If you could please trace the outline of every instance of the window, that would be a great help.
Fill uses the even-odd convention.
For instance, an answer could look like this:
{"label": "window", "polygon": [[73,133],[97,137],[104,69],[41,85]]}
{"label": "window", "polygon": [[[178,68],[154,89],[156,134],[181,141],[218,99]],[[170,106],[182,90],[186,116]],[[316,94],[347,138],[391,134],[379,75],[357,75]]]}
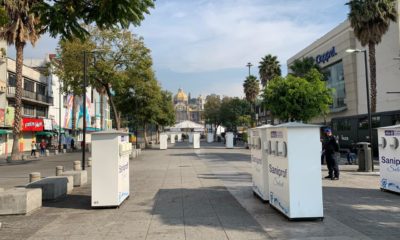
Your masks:
{"label": "window", "polygon": [[8,85],[12,87],[15,87],[16,85],[16,75],[13,73],[9,72],[8,75]]}
{"label": "window", "polygon": [[36,113],[37,117],[46,117],[46,107],[38,106],[36,108]]}
{"label": "window", "polygon": [[323,73],[327,82],[327,86],[334,89],[333,96],[333,103],[331,107],[332,109],[336,109],[346,107],[346,105],[345,101],[346,95],[344,77],[343,65],[342,61],[341,61],[334,64],[323,69],[322,70]]}
{"label": "window", "polygon": [[34,82],[30,80],[26,79],[24,79],[24,87],[23,85],[24,90],[31,92],[34,92]]}
{"label": "window", "polygon": [[392,125],[396,125],[400,124],[400,114],[395,114],[397,115],[393,115],[392,118]]}
{"label": "window", "polygon": [[337,130],[340,131],[350,131],[351,129],[351,124],[349,119],[344,119],[342,120],[338,120],[337,123]]}
{"label": "window", "polygon": [[33,105],[24,104],[23,107],[23,113],[24,115],[33,116],[35,115],[35,109]]}
{"label": "window", "polygon": [[[360,118],[359,121],[358,126],[359,124],[359,129],[368,129],[369,127],[368,121],[368,117],[362,117],[364,118]],[[371,119],[372,124],[372,128],[375,128],[380,127],[380,116],[373,116]]]}
{"label": "window", "polygon": [[37,93],[43,95],[47,95],[46,92],[46,86],[42,84],[37,84]]}

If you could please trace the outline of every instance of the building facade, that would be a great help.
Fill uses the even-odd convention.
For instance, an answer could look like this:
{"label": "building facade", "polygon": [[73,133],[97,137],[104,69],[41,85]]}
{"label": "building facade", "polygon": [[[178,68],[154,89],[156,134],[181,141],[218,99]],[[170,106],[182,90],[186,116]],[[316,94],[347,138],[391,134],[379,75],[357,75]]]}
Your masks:
{"label": "building facade", "polygon": [[[301,59],[305,57],[313,57],[324,73],[325,74],[328,87],[335,89],[333,96],[334,101],[330,113],[326,119],[319,118],[313,120],[318,123],[329,122],[333,118],[367,114],[367,103],[365,65],[364,57],[363,53],[353,54],[346,52],[347,49],[365,49],[355,37],[349,21],[345,21],[301,51],[287,61],[288,67],[297,59]],[[399,23],[391,23],[389,30],[384,36],[381,43],[376,46],[377,78],[377,112],[381,112],[396,111],[400,110],[400,94],[389,94],[388,92],[396,91],[400,92],[400,61],[394,59],[399,58],[400,44],[400,28]]]}
{"label": "building facade", "polygon": [[173,102],[174,100],[174,106],[176,119],[176,123],[177,123],[188,120],[192,121],[197,123],[204,124],[204,121],[203,116],[204,110],[205,98],[200,95],[199,97],[190,99],[190,94],[189,92],[189,96],[180,88],[177,93],[174,97]]}
{"label": "building facade", "polygon": [[[83,105],[81,96],[64,95],[60,93],[61,82],[59,78],[48,69],[48,63],[54,55],[49,55],[44,59],[25,60],[22,73],[23,77],[22,89],[21,130],[19,145],[20,151],[30,151],[32,141],[38,142],[42,139],[46,140],[51,148],[59,145],[59,137],[61,134],[61,144],[65,146],[69,142],[71,138],[74,138],[76,143],[82,139]],[[11,152],[13,141],[12,129],[14,124],[15,102],[16,74],[15,75],[16,61],[6,57],[7,46],[4,41],[0,41],[0,134],[0,155],[6,155]],[[107,97],[103,94],[98,92],[90,87],[88,87],[86,104],[87,110],[86,118],[87,122],[87,132],[97,131],[112,128],[112,122],[110,119],[110,112]],[[72,137],[72,119],[75,119],[76,135]],[[86,137],[90,142],[90,134]]]}

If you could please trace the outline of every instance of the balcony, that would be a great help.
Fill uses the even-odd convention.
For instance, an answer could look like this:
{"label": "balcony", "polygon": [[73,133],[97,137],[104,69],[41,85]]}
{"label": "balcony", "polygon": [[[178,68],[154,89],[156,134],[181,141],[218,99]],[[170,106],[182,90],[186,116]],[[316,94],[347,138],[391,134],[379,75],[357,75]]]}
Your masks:
{"label": "balcony", "polygon": [[[23,100],[31,102],[44,104],[49,105],[53,105],[53,97],[48,96],[33,92],[22,89],[22,98]],[[10,98],[15,98],[15,87],[7,87],[7,97]]]}

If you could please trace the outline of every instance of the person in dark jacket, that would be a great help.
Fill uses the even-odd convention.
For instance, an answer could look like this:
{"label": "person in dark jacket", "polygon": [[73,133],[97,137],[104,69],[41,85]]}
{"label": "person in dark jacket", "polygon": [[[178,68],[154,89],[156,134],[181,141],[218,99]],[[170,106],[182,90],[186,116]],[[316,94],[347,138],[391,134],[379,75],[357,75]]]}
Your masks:
{"label": "person in dark jacket", "polygon": [[338,161],[335,156],[336,154],[339,150],[339,146],[336,140],[332,134],[332,130],[328,128],[324,130],[326,136],[323,143],[323,150],[328,169],[328,173],[330,173],[325,178],[333,180],[339,180],[339,172]]}

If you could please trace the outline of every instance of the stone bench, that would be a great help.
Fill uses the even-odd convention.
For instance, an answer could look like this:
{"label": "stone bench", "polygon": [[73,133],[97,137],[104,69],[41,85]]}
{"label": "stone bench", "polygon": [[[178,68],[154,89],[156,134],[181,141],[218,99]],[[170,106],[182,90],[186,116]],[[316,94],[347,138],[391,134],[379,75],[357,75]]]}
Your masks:
{"label": "stone bench", "polygon": [[73,177],[71,176],[64,176],[60,177],[56,176],[58,177],[50,177],[35,181],[26,185],[26,188],[38,188],[42,189],[42,199],[45,200],[55,200],[59,198],[65,197],[67,195],[68,191],[71,192],[73,187]]}
{"label": "stone bench", "polygon": [[70,170],[72,171],[66,171],[62,172],[59,176],[72,176],[73,178],[73,185],[74,187],[78,187],[83,185],[87,183],[87,171],[85,170],[76,171]]}
{"label": "stone bench", "polygon": [[12,189],[4,190],[0,191],[0,215],[8,215],[23,214],[27,214],[41,207],[42,205],[42,190],[39,188],[30,189],[22,188],[14,188]]}

